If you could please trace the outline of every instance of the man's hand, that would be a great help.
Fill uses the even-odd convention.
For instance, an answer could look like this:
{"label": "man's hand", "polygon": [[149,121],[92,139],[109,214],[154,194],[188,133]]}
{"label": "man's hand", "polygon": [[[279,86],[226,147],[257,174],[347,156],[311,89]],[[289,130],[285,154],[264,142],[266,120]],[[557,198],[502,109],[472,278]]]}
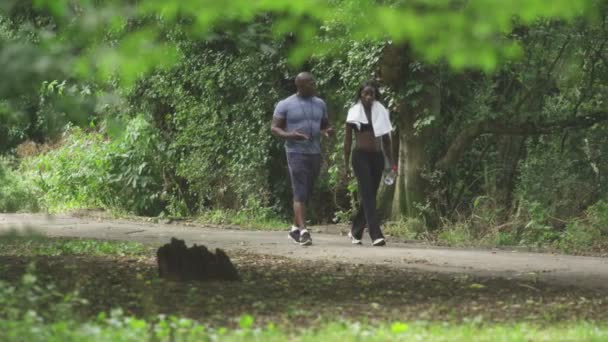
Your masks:
{"label": "man's hand", "polygon": [[294,131],[289,133],[288,139],[295,140],[308,140],[309,138],[308,136],[304,134],[297,131]]}

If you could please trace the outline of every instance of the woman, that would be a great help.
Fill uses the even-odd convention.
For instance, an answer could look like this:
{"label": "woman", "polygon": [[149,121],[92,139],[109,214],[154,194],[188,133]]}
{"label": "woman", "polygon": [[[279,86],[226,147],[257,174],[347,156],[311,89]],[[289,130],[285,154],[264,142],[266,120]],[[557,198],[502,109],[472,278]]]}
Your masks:
{"label": "woman", "polygon": [[390,151],[392,151],[390,135],[392,128],[387,110],[377,99],[379,94],[377,86],[370,82],[365,82],[358,90],[356,104],[349,109],[345,127],[344,157],[346,170],[348,170],[352,141],[353,132],[355,132],[356,142],[352,157],[352,166],[357,179],[360,204],[357,212],[353,220],[351,231],[349,235],[353,244],[361,244],[364,226],[368,227],[373,246],[384,246],[386,242],[382,233],[376,208],[376,197],[385,165],[383,151],[387,151],[387,156],[392,170],[396,170]]}

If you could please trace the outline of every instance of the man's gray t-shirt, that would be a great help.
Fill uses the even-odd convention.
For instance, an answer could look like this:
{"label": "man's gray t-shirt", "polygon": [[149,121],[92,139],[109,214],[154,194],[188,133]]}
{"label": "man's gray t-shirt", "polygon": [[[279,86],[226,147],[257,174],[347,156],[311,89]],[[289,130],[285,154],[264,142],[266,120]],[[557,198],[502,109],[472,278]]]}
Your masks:
{"label": "man's gray t-shirt", "polygon": [[317,97],[304,98],[295,94],[277,103],[274,113],[274,118],[286,119],[286,131],[289,132],[297,131],[308,136],[309,140],[287,140],[285,144],[286,152],[291,153],[320,154],[320,131],[322,119],[327,119],[327,110],[325,102],[321,99]]}

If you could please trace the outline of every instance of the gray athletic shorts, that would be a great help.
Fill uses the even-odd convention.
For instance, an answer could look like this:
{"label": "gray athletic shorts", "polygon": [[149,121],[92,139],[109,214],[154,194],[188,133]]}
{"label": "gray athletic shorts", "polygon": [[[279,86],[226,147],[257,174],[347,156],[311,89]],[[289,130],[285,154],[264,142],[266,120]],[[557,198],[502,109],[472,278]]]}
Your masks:
{"label": "gray athletic shorts", "polygon": [[311,197],[314,184],[320,172],[321,158],[321,154],[310,154],[287,152],[287,158],[293,193],[293,200],[297,202],[304,202]]}

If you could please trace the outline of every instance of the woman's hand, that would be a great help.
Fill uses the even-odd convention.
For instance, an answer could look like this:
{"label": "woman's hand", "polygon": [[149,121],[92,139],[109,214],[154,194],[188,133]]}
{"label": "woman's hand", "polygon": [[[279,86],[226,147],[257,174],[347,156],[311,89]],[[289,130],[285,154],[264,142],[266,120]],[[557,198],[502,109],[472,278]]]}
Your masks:
{"label": "woman's hand", "polygon": [[345,180],[345,183],[349,183],[347,182],[352,178],[352,174],[350,166],[346,165],[348,166],[345,166],[342,173],[342,177],[341,177],[344,182]]}
{"label": "woman's hand", "polygon": [[335,135],[335,131],[333,127],[329,127],[328,129],[322,130],[322,132],[324,136],[330,138],[328,137],[333,137]]}

